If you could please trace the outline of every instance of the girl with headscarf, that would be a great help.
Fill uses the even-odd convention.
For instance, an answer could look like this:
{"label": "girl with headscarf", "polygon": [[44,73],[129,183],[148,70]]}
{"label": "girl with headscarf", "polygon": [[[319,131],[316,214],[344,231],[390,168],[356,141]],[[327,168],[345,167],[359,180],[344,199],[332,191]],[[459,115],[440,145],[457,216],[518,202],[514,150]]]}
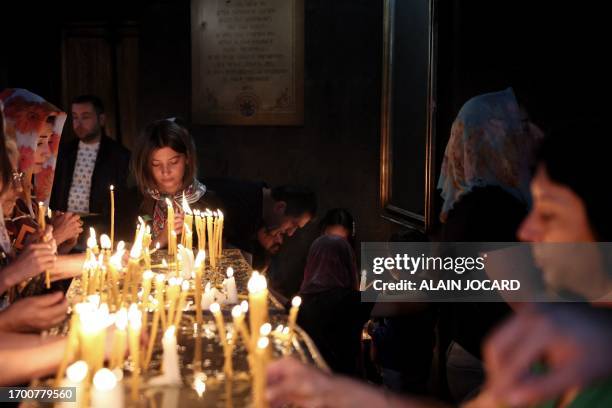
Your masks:
{"label": "girl with headscarf", "polygon": [[[48,207],[53,181],[57,156],[61,134],[66,118],[66,114],[42,98],[24,89],[6,89],[0,93],[0,99],[3,103],[6,138],[16,143],[19,156],[18,169],[18,176],[21,180],[23,190],[12,214],[4,214],[7,219],[7,227],[13,241],[13,245],[16,250],[22,250],[26,243],[36,238],[38,227],[38,203],[42,202]],[[82,224],[78,216],[70,214],[68,215],[55,213],[50,221],[54,228],[53,234],[61,253],[68,253],[76,243]]]}
{"label": "girl with headscarf", "polygon": [[310,336],[317,346],[325,360],[334,371],[357,376],[361,344],[361,335],[362,329],[370,314],[372,304],[361,303],[357,270],[353,249],[346,239],[333,235],[323,235],[314,241],[310,249],[299,294],[302,298],[302,304],[299,311],[298,323]]}
{"label": "girl with headscarf", "polygon": [[[197,178],[197,161],[195,145],[192,137],[189,131],[173,118],[154,121],[147,126],[133,153],[131,166],[139,189],[143,197],[139,212],[151,221],[154,242],[159,242],[162,247],[167,246],[167,227],[173,228],[179,237],[182,231],[184,216],[182,206],[182,201],[184,196],[192,211],[197,209],[202,211],[206,209],[213,211],[221,207],[219,202],[214,193],[210,191]],[[167,226],[167,199],[172,203],[175,213],[175,221],[174,226]]]}
{"label": "girl with headscarf", "polygon": [[[451,242],[516,242],[516,233],[531,203],[529,187],[535,155],[535,148],[542,134],[536,126],[532,124],[521,109],[511,88],[502,91],[476,96],[464,104],[452,125],[450,138],[446,148],[438,185],[444,201],[440,216],[442,223],[440,240]],[[449,338],[446,369],[448,385],[452,396],[458,401],[463,400],[476,390],[484,379],[481,361],[481,343],[494,326],[510,313],[510,308],[504,303],[463,303],[441,308],[440,326]]]}

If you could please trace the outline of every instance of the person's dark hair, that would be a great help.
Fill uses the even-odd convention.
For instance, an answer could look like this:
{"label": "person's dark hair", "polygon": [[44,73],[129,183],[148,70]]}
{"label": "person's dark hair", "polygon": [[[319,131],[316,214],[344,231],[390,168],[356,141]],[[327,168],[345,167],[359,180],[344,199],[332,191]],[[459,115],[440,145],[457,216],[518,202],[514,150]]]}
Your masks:
{"label": "person's dark hair", "polygon": [[2,183],[2,189],[0,189],[0,195],[4,194],[7,189],[11,187],[12,179],[12,175],[13,169],[7,153],[4,131],[4,122],[2,108],[0,103],[0,169],[0,179]]}
{"label": "person's dark hair", "polygon": [[81,104],[90,103],[93,107],[98,115],[99,115],[105,112],[104,104],[100,98],[94,95],[89,94],[85,95],[81,95],[76,97],[72,99],[71,104]]}
{"label": "person's dark hair", "polygon": [[276,201],[284,201],[286,204],[285,215],[296,217],[305,214],[310,214],[313,218],[316,214],[317,208],[317,203],[316,194],[311,190],[305,187],[289,185],[285,185],[272,188],[271,193],[272,198]]}
{"label": "person's dark hair", "polygon": [[185,172],[183,176],[183,189],[192,183],[197,174],[197,165],[195,145],[192,136],[186,128],[168,119],[153,121],[145,129],[141,136],[140,140],[136,144],[132,155],[131,168],[139,188],[144,195],[148,189],[155,190],[157,187],[150,170],[150,158],[153,151],[164,147],[168,147],[177,152],[185,155],[186,159],[186,165]]}
{"label": "person's dark hair", "polygon": [[543,165],[550,179],[557,183],[565,185],[581,198],[585,206],[590,225],[598,240],[607,242],[612,241],[612,192],[601,181],[608,171],[609,153],[607,135],[609,131],[602,121],[588,118],[577,123],[565,126],[553,131],[541,144],[538,155],[538,164]]}
{"label": "person's dark hair", "polygon": [[349,233],[348,239],[352,246],[354,246],[356,231],[355,222],[353,217],[349,211],[343,208],[335,208],[328,211],[322,218],[319,223],[319,228],[321,233],[324,233],[325,229],[331,226],[338,225],[344,227]]}

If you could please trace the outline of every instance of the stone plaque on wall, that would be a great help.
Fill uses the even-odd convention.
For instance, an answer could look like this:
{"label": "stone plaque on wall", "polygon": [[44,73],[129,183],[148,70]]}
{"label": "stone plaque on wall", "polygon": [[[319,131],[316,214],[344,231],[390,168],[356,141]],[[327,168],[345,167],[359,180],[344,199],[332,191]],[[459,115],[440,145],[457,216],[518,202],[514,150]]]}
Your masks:
{"label": "stone plaque on wall", "polygon": [[304,0],[191,0],[192,73],[192,104],[193,122],[210,125],[302,125],[304,114],[303,44],[304,22]]}

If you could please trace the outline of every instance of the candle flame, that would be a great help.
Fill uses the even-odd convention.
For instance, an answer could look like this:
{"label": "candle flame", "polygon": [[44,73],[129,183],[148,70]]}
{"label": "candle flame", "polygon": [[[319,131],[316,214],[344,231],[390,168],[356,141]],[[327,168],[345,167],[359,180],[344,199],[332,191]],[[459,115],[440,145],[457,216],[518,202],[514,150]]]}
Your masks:
{"label": "candle flame", "polygon": [[285,327],[281,324],[280,324],[274,329],[275,333],[282,333],[282,332],[284,328]]}
{"label": "candle flame", "polygon": [[249,309],[249,305],[247,301],[245,300],[243,300],[240,305],[242,312],[246,314],[247,313]]}
{"label": "candle flame", "polygon": [[66,372],[67,377],[71,382],[75,383],[79,383],[83,381],[87,375],[88,370],[88,366],[86,362],[82,360],[79,360],[67,367]]}
{"label": "candle flame", "polygon": [[269,340],[268,337],[260,337],[257,343],[257,348],[262,350],[267,348],[269,344]]}
{"label": "candle flame", "polygon": [[104,249],[110,249],[111,247],[111,241],[109,236],[105,234],[102,234],[100,237],[100,244],[103,250]]}
{"label": "candle flame", "polygon": [[154,276],[154,275],[153,271],[149,270],[146,270],[143,274],[142,276],[143,280],[152,280]]}
{"label": "candle flame", "polygon": [[132,303],[129,308],[128,313],[128,317],[130,328],[136,329],[136,330],[140,329],[140,328],[142,324],[142,315],[136,303]]}
{"label": "candle flame", "polygon": [[220,306],[217,302],[211,304],[209,310],[210,308],[211,313],[216,314],[220,312]]}
{"label": "candle flame", "polygon": [[166,203],[166,204],[168,208],[172,207],[173,209],[172,204],[172,203],[169,198],[167,198],[165,199]]}
{"label": "candle flame", "polygon": [[190,285],[188,280],[184,280],[182,283],[182,291],[185,292],[189,290]]}
{"label": "candle flame", "polygon": [[232,267],[228,267],[226,273],[228,278],[232,278],[234,274],[234,271]]}
{"label": "candle flame", "polygon": [[260,328],[259,332],[262,337],[268,336],[271,332],[272,331],[272,327],[270,323],[264,323]]}
{"label": "candle flame", "polygon": [[183,191],[182,204],[182,208],[185,214],[192,214],[191,208],[190,208],[184,192]]}
{"label": "candle flame", "polygon": [[240,305],[237,305],[232,308],[232,317],[234,318],[238,318],[242,316],[244,314]]}
{"label": "candle flame", "polygon": [[114,185],[111,184],[110,187],[110,191],[114,191]]}
{"label": "candle flame", "polygon": [[107,368],[102,368],[94,375],[93,382],[94,387],[98,390],[103,391],[110,391],[115,387],[117,383],[117,379],[115,375],[112,371]]}
{"label": "candle flame", "polygon": [[165,279],[165,275],[161,273],[158,273],[156,276],[156,285],[161,285],[163,284]]}
{"label": "candle flame", "polygon": [[265,277],[255,270],[248,282],[247,286],[249,293],[258,293],[263,291],[267,289],[267,282]]}
{"label": "candle flame", "polygon": [[298,307],[301,305],[302,300],[300,296],[295,296],[292,300],[292,306],[297,308]]}
{"label": "candle flame", "polygon": [[194,263],[196,268],[198,268],[204,265],[206,254],[204,250],[200,250],[197,255]]}
{"label": "candle flame", "polygon": [[94,237],[92,238],[96,239],[96,233],[94,228],[92,227],[90,227],[90,237]]}

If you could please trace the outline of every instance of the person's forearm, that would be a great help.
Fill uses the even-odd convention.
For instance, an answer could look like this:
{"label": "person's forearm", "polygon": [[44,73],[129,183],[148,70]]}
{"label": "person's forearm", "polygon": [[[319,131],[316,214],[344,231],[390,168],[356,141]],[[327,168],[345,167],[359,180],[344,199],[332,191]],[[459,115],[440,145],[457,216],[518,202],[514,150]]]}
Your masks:
{"label": "person's forearm", "polygon": [[84,252],[79,254],[59,255],[57,259],[56,264],[54,270],[52,274],[52,281],[59,280],[80,276],[82,272],[83,264],[85,261],[85,256]]}
{"label": "person's forearm", "polygon": [[379,388],[351,379],[344,377],[333,377],[334,379],[326,388],[324,406],[348,408],[368,406],[375,407],[404,408],[451,408],[447,405],[436,401],[402,396],[393,393],[380,387]]}
{"label": "person's forearm", "polygon": [[51,338],[43,338],[37,335],[2,333],[0,336],[0,361],[2,361],[2,370],[0,370],[0,386],[5,386],[16,385],[26,383],[36,378],[52,374],[57,367],[62,358],[66,342],[64,338],[55,337]]}

